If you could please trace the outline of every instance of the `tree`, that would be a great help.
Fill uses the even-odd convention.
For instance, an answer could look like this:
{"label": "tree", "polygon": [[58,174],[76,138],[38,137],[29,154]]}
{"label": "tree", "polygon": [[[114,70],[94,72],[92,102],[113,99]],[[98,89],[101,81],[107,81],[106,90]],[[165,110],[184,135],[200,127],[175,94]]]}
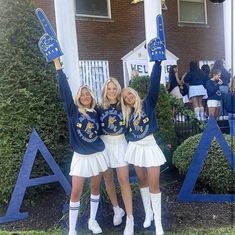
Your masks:
{"label": "tree", "polygon": [[[1,174],[0,181],[0,202],[7,202],[10,198],[10,194],[14,186],[22,161],[23,157],[32,128],[35,128],[57,162],[61,163],[68,148],[68,142],[66,118],[57,93],[55,75],[52,65],[46,63],[39,50],[37,44],[39,39],[43,33],[39,23],[34,13],[35,8],[30,0],[0,0],[0,52],[0,115],[0,170]],[[39,159],[32,176],[44,175],[48,174],[48,168]]]}

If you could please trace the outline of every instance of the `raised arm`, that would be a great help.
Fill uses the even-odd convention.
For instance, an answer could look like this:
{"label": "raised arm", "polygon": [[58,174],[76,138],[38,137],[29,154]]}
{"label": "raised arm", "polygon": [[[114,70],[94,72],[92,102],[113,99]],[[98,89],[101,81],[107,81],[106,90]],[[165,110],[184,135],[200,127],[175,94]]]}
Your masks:
{"label": "raised arm", "polygon": [[146,99],[153,108],[155,107],[159,96],[160,88],[161,70],[161,61],[155,61],[155,63],[152,70],[150,77],[150,81],[149,90]]}
{"label": "raised arm", "polygon": [[66,76],[63,71],[61,65],[59,58],[57,58],[53,60],[57,73],[56,77],[59,85],[59,89],[60,95],[64,105],[65,110],[68,115],[68,116],[72,116],[75,110],[76,110],[76,106],[74,103],[74,102],[70,88],[67,80]]}

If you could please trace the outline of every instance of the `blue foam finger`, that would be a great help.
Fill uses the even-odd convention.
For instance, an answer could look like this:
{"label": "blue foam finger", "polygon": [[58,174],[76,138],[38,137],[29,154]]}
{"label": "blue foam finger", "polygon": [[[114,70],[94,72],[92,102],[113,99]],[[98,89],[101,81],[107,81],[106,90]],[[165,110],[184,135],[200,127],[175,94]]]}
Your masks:
{"label": "blue foam finger", "polygon": [[56,38],[49,36],[51,35],[45,34],[40,38],[38,45],[40,49],[40,50],[46,59],[48,63],[49,62],[53,61],[56,58],[58,58],[63,55],[63,51],[62,53],[59,43]]}
{"label": "blue foam finger", "polygon": [[37,17],[45,32],[46,33],[50,36],[56,38],[56,34],[50,22],[46,16],[43,10],[39,8],[38,7],[35,11],[35,13]]}
{"label": "blue foam finger", "polygon": [[165,45],[165,40],[164,27],[163,18],[161,14],[157,15],[156,20],[157,32],[157,36]]}
{"label": "blue foam finger", "polygon": [[151,40],[148,44],[148,52],[150,59],[150,61],[159,61],[166,60],[165,49],[166,51],[165,46],[165,45],[159,38],[155,38]]}

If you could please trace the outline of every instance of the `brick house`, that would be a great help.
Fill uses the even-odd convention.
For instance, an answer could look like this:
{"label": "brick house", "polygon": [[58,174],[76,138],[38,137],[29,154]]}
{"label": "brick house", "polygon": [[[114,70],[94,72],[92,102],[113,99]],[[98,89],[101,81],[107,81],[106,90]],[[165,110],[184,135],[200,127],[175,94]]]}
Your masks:
{"label": "brick house", "polygon": [[[145,26],[144,3],[140,2],[137,4],[131,4],[131,0],[99,0],[99,4],[95,6],[99,10],[91,12],[86,7],[93,2],[97,0],[76,0],[76,25],[79,56],[79,60],[107,60],[109,63],[109,74],[118,78],[123,85],[123,68],[121,58],[140,44],[145,40]],[[222,4],[213,4],[207,0],[165,0],[168,9],[163,11],[167,49],[172,53],[179,58],[178,62],[180,74],[188,70],[188,65],[191,60],[214,60],[218,58],[225,58],[225,51],[223,13],[223,8]],[[36,6],[42,8],[55,27],[54,0],[34,0]]]}

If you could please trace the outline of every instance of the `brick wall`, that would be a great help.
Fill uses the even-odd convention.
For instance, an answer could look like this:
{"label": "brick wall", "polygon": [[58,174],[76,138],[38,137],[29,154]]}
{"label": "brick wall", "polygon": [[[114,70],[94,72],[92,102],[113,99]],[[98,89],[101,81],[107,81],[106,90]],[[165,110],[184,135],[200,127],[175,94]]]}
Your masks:
{"label": "brick wall", "polygon": [[[111,0],[111,9],[112,19],[96,21],[91,19],[77,18],[76,21],[78,37],[79,57],[82,60],[108,60],[110,65],[110,75],[116,77],[123,85],[123,74],[121,58],[131,50],[145,40],[144,21],[144,4],[140,3],[135,5],[130,4],[131,0]],[[208,11],[208,27],[200,27],[178,26],[177,0],[166,0],[168,10],[163,12],[165,27],[167,49],[180,58],[179,63],[179,69],[181,74],[188,70],[188,65],[191,60],[195,60],[224,58],[223,16],[222,5],[215,5],[207,1]],[[37,6],[43,8],[51,21],[55,24],[54,11],[54,7],[53,0],[34,0]]]}

